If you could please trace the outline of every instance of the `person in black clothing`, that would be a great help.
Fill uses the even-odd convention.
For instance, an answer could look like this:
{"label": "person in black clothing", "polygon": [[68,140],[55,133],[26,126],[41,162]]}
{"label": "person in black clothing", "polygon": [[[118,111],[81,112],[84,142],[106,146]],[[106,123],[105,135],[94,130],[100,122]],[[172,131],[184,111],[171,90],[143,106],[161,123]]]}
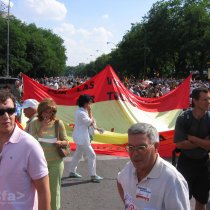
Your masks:
{"label": "person in black clothing", "polygon": [[208,150],[210,150],[210,113],[208,112],[210,101],[207,88],[200,87],[193,90],[191,97],[192,97],[192,109],[184,112],[177,118],[175,128],[175,132],[174,141],[177,148],[181,150],[177,165],[177,169],[182,173],[188,183],[189,187],[190,200],[193,195],[196,201],[195,206],[195,210],[206,210],[206,203],[208,202],[210,185],[208,169],[208,165],[209,157]]}

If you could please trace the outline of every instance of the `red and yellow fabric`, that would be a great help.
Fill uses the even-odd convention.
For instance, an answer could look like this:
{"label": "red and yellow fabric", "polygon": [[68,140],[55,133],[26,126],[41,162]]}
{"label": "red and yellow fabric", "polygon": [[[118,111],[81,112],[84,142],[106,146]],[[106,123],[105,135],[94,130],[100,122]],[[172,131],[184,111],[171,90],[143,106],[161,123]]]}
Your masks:
{"label": "red and yellow fabric", "polygon": [[[94,116],[97,121],[98,127],[103,127],[106,131],[103,135],[97,134],[94,137],[93,147],[97,153],[117,155],[127,155],[124,149],[124,146],[127,142],[127,130],[133,123],[140,122],[144,122],[149,123],[155,126],[162,136],[162,140],[160,146],[160,153],[162,157],[167,157],[171,156],[171,152],[174,147],[173,142],[173,132],[177,116],[182,112],[182,109],[189,107],[190,82],[191,76],[190,76],[178,87],[166,95],[158,98],[144,98],[136,96],[126,88],[117,76],[111,66],[107,66],[106,68],[82,85],[66,90],[54,90],[40,84],[23,74],[24,100],[31,98],[41,101],[44,98],[49,97],[54,99],[58,106],[58,117],[66,123],[66,126],[69,137],[71,138],[71,128],[67,125],[74,124],[74,114],[76,107],[76,102],[80,94],[88,94],[93,96],[95,102],[92,106]],[[116,132],[108,132],[113,129]]]}

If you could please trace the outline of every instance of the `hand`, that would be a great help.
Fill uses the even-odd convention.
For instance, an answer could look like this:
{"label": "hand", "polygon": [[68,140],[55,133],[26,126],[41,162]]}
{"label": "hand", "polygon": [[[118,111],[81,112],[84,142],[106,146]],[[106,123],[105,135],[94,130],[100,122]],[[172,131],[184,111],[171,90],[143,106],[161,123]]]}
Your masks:
{"label": "hand", "polygon": [[87,111],[90,118],[92,118],[92,111],[91,106],[87,106]]}
{"label": "hand", "polygon": [[57,146],[61,147],[64,146],[62,141],[59,140],[55,142],[56,146]]}
{"label": "hand", "polygon": [[92,116],[91,120],[92,118],[92,123],[95,128],[96,126],[96,122],[94,118]]}
{"label": "hand", "polygon": [[196,144],[198,140],[198,138],[196,136],[188,135],[188,139],[191,143]]}
{"label": "hand", "polygon": [[102,128],[97,128],[97,131],[101,134],[105,133],[104,132],[104,129]]}
{"label": "hand", "polygon": [[59,141],[56,141],[55,145],[56,143],[56,146],[62,147],[67,146],[67,141],[63,141],[57,140]]}
{"label": "hand", "polygon": [[87,110],[88,112],[92,112],[91,107],[92,106],[87,106]]}

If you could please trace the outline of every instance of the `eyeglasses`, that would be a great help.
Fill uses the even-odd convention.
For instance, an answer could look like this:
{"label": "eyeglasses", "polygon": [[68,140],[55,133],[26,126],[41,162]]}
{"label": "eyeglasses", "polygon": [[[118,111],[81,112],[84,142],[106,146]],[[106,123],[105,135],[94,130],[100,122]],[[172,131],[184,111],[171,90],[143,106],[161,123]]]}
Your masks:
{"label": "eyeglasses", "polygon": [[6,112],[8,115],[12,115],[16,112],[16,108],[8,108],[6,109],[0,109],[0,116],[3,116]]}
{"label": "eyeglasses", "polygon": [[136,151],[141,152],[145,152],[147,148],[151,145],[153,144],[149,144],[147,145],[143,145],[135,146],[127,145],[125,148],[127,152],[132,152]]}

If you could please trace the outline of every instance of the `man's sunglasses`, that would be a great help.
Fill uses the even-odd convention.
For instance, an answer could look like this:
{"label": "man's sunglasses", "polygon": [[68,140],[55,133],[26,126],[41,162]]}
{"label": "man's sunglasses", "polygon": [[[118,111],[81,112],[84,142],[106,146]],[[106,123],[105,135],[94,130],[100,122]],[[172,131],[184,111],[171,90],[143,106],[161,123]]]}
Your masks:
{"label": "man's sunglasses", "polygon": [[6,112],[8,115],[12,115],[16,112],[16,108],[8,108],[6,109],[0,109],[0,116],[3,116]]}

